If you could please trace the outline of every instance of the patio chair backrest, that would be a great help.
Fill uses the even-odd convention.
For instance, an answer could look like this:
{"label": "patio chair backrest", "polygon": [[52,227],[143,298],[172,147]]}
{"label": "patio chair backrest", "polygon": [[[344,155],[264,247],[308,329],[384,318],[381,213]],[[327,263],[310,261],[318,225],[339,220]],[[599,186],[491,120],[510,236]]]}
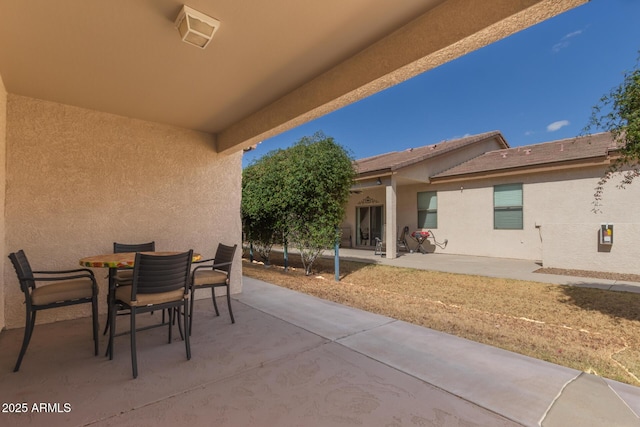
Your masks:
{"label": "patio chair backrest", "polygon": [[401,241],[405,241],[406,239],[406,237],[409,232],[409,227],[407,226],[405,226],[402,231],[400,238]]}
{"label": "patio chair backrest", "polygon": [[[214,265],[217,264],[231,263],[233,260],[237,246],[238,245],[229,246],[219,243],[216,252],[214,260]],[[229,278],[231,272],[232,264],[229,264],[214,268],[217,270],[227,272]]]}
{"label": "patio chair backrest", "polygon": [[170,255],[152,255],[140,253],[136,253],[133,276],[131,300],[135,302],[137,294],[146,294],[168,292],[184,289],[185,296],[189,291],[189,287],[193,249],[187,252]]}
{"label": "patio chair backrest", "polygon": [[33,272],[31,267],[25,254],[23,250],[19,250],[18,252],[12,253],[9,256],[18,277],[20,284],[21,290],[24,292],[28,300],[29,292],[30,288],[35,290],[35,282]]}
{"label": "patio chair backrest", "polygon": [[122,243],[114,242],[113,247],[113,253],[140,252],[151,252],[155,251],[155,241],[150,242],[138,244],[126,244]]}

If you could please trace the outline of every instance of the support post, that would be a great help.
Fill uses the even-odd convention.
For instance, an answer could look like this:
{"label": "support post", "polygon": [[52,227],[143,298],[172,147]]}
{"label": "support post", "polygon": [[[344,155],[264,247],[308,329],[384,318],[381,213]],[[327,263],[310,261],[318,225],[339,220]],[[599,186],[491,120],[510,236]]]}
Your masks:
{"label": "support post", "polygon": [[288,271],[288,243],[285,237],[284,242],[283,248],[284,266],[284,270],[287,271]]}
{"label": "support post", "polygon": [[339,240],[336,240],[334,251],[335,254],[334,259],[335,281],[337,282],[341,281],[340,280],[340,276],[339,255]]}
{"label": "support post", "polygon": [[396,258],[397,254],[396,246],[397,242],[397,206],[396,183],[396,178],[394,174],[390,178],[390,183],[386,185],[386,209],[385,222],[386,258],[391,259]]}

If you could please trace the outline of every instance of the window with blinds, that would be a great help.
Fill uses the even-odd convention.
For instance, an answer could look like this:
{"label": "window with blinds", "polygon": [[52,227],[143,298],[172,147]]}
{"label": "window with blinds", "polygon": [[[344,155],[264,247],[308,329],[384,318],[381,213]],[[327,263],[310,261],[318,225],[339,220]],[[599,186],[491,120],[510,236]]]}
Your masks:
{"label": "window with blinds", "polygon": [[523,198],[522,183],[516,184],[507,184],[494,186],[494,229],[523,229]]}
{"label": "window with blinds", "polygon": [[437,192],[433,191],[427,192],[419,192],[417,195],[418,217],[418,228],[429,228],[427,229],[437,228]]}

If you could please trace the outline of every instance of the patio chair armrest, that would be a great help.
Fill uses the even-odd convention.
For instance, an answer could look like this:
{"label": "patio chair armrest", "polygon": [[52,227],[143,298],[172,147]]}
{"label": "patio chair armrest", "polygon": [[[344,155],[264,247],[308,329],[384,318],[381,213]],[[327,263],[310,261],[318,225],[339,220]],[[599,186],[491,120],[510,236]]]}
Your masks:
{"label": "patio chair armrest", "polygon": [[[193,275],[197,270],[204,269],[212,269],[212,265],[210,264],[206,265],[201,265],[194,268],[191,273]],[[205,260],[203,261],[200,262],[210,261],[214,261],[212,260]]]}
{"label": "patio chair armrest", "polygon": [[97,283],[93,275],[85,274],[78,274],[80,275],[59,276],[39,277],[35,277],[32,279],[36,282],[50,282],[70,280],[83,278],[87,278],[91,280],[93,285],[93,289],[97,289]]}
{"label": "patio chair armrest", "polygon": [[35,280],[44,281],[54,281],[67,280],[77,278],[89,278],[95,282],[95,275],[93,271],[87,268],[81,268],[79,269],[62,270],[50,271],[45,271],[41,270],[37,271],[33,271],[33,275],[45,275],[40,277],[34,277]]}
{"label": "patio chair armrest", "polygon": [[218,263],[214,263],[212,266],[212,268],[222,267],[224,266],[231,265],[232,263],[232,261],[228,261],[230,262]]}
{"label": "patio chair armrest", "polygon": [[192,264],[199,264],[211,261],[215,261],[214,260],[213,258],[209,259],[202,259],[197,261],[193,261]]}
{"label": "patio chair armrest", "polygon": [[39,281],[59,281],[75,279],[80,278],[90,278],[91,280],[95,280],[95,276],[92,274],[83,273],[85,274],[76,274],[66,275],[52,276],[54,275],[46,276],[34,277],[34,280]]}
{"label": "patio chair armrest", "polygon": [[33,271],[34,274],[43,274],[52,275],[61,274],[76,273],[83,272],[93,276],[94,275],[93,271],[87,268],[82,268],[78,269],[63,270],[49,271]]}
{"label": "patio chair armrest", "polygon": [[[211,265],[207,265],[199,266],[195,268],[191,271],[193,275],[197,270],[202,269],[214,269],[219,267],[223,267],[232,264],[232,260],[228,262],[220,263],[215,263]],[[208,260],[204,260],[207,261],[214,261],[214,259],[210,259]]]}

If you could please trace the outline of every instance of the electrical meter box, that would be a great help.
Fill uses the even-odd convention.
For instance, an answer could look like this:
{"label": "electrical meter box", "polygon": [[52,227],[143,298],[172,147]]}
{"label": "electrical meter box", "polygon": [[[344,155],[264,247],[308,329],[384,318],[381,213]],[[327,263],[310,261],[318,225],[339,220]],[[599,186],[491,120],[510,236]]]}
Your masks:
{"label": "electrical meter box", "polygon": [[600,229],[599,235],[600,237],[600,242],[598,242],[602,245],[612,245],[613,243],[613,224],[601,224]]}

